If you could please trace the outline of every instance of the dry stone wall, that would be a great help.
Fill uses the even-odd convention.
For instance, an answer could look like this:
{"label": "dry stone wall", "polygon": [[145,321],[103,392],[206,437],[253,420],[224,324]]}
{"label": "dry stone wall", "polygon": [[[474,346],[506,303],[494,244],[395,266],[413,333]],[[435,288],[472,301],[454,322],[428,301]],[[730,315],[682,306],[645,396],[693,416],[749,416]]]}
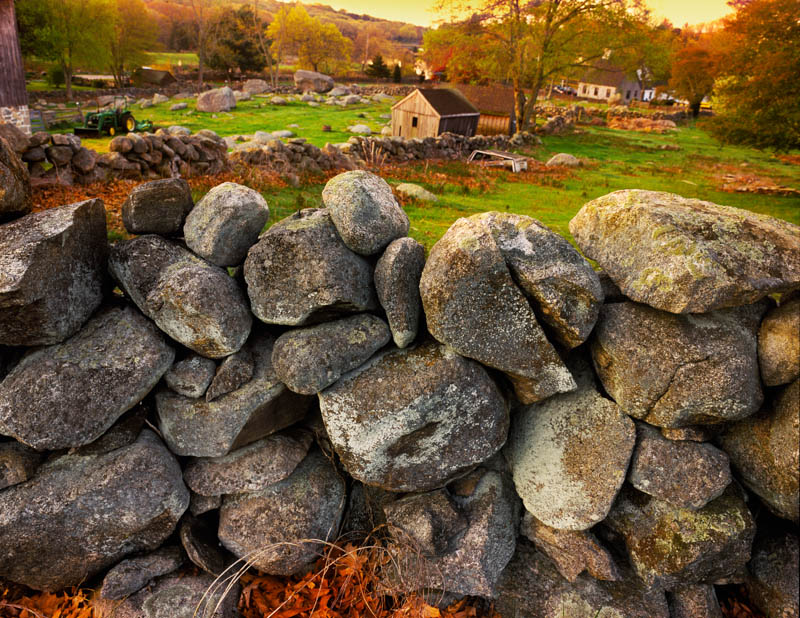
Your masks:
{"label": "dry stone wall", "polygon": [[[214,577],[235,561],[249,559],[266,574],[287,575],[311,568],[324,539],[382,524],[425,562],[411,577],[385,570],[386,581],[445,592],[444,600],[472,594],[496,600],[501,616],[547,617],[613,615],[638,617],[719,616],[714,586],[742,582],[767,615],[798,616],[797,582],[800,229],[764,216],[662,193],[620,191],[587,203],[569,225],[580,248],[604,269],[599,275],[568,242],[528,216],[489,212],[456,221],[426,258],[387,182],[367,172],[349,171],[329,181],[319,207],[299,211],[258,235],[270,212],[261,194],[228,182],[193,204],[184,180],[166,179],[139,186],[123,207],[125,225],[140,236],[107,246],[103,206],[97,199],[23,216],[19,207],[0,228],[0,577],[46,591],[81,583],[97,586],[101,615],[189,616]],[[213,615],[235,617],[236,587]],[[175,575],[178,568],[193,564],[201,575]]]}

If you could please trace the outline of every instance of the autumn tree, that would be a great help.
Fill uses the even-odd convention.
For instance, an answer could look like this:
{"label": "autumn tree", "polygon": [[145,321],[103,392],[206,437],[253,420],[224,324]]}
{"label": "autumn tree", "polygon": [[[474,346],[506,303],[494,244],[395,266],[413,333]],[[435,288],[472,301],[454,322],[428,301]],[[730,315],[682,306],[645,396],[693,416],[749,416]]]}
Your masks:
{"label": "autumn tree", "polygon": [[246,5],[236,9],[229,7],[222,9],[212,21],[211,28],[216,33],[209,46],[207,62],[209,67],[220,70],[239,69],[243,71],[262,71],[266,64],[266,59],[259,48],[258,31],[265,29],[266,25],[254,14],[254,9]]}
{"label": "autumn tree", "polygon": [[714,109],[715,115],[710,125],[713,134],[723,141],[763,148],[786,150],[800,148],[800,19],[800,3],[796,0],[754,0],[735,4],[736,13],[726,21],[715,45],[720,58],[718,75],[715,85]]}
{"label": "autumn tree", "polygon": [[116,0],[111,36],[106,41],[108,51],[109,67],[117,87],[122,87],[124,83],[124,75],[142,65],[146,60],[145,52],[154,48],[158,33],[158,25],[142,0]]}
{"label": "autumn tree", "polygon": [[712,54],[708,47],[697,41],[677,50],[672,67],[672,76],[669,82],[669,86],[676,95],[688,101],[693,117],[697,118],[703,98],[710,95],[714,86],[716,63]]}
{"label": "autumn tree", "polygon": [[484,83],[490,77],[485,62],[485,54],[480,50],[493,43],[488,36],[478,36],[462,26],[450,24],[445,24],[437,28],[426,31],[423,38],[423,49],[422,58],[433,74],[446,73],[448,81],[459,83]]}

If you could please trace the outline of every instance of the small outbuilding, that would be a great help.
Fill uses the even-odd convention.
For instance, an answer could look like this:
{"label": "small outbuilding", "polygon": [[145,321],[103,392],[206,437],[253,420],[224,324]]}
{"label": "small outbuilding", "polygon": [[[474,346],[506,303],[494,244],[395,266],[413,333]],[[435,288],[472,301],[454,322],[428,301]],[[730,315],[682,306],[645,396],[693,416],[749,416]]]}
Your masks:
{"label": "small outbuilding", "polygon": [[133,72],[131,78],[134,85],[138,87],[157,86],[163,87],[177,82],[176,78],[168,71],[152,69],[147,67],[141,67]]}
{"label": "small outbuilding", "polygon": [[475,135],[481,113],[466,97],[456,90],[444,88],[417,89],[392,107],[392,135],[407,138],[435,137],[445,132],[469,136]]}

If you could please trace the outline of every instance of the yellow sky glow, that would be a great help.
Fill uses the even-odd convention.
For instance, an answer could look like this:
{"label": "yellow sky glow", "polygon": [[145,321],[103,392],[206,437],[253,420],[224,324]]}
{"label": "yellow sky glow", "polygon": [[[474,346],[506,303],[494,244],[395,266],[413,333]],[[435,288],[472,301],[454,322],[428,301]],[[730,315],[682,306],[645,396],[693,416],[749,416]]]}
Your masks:
{"label": "yellow sky glow", "polygon": [[[431,25],[443,17],[432,10],[436,0],[303,0],[308,3],[317,3],[329,5],[336,9],[344,9],[351,12],[427,26]],[[692,25],[715,20],[729,13],[730,9],[727,5],[727,0],[644,0],[658,17],[665,17],[678,27],[687,23]]]}

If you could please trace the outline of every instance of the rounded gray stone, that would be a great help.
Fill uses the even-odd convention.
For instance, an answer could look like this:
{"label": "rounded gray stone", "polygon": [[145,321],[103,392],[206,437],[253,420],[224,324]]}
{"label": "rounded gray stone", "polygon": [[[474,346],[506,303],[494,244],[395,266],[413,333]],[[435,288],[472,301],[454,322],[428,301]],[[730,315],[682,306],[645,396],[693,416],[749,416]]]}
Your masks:
{"label": "rounded gray stone", "polygon": [[800,297],[794,297],[768,312],[761,324],[758,336],[758,356],[762,379],[767,386],[774,386],[789,383],[800,377]]}
{"label": "rounded gray stone", "polygon": [[103,580],[99,593],[100,599],[120,600],[142,589],[154,578],[171,573],[181,567],[185,560],[185,554],[176,546],[165,546],[149,554],[135,557],[124,560],[109,570]]}
{"label": "rounded gray stone", "polygon": [[370,314],[361,314],[310,327],[288,331],[277,339],[272,355],[272,361],[277,377],[292,391],[308,395],[316,394],[335,382],[344,374],[362,365],[377,351],[390,341],[389,329],[384,321]]}
{"label": "rounded gray stone", "polygon": [[752,558],[748,564],[749,575],[746,584],[751,600],[767,616],[779,618],[798,618],[800,614],[800,543],[796,533],[770,534],[756,541],[753,548]]}
{"label": "rounded gray stone", "polygon": [[189,186],[185,179],[169,178],[144,183],[134,188],[128,196],[122,206],[122,220],[126,230],[132,234],[157,234],[167,236],[180,234],[184,220],[192,209],[194,204]]}
{"label": "rounded gray stone", "polygon": [[343,241],[351,250],[363,255],[371,255],[379,252],[393,240],[406,235],[410,225],[408,217],[396,201],[389,185],[381,178],[369,172],[356,170],[342,173],[328,181],[322,193],[322,198]]}
{"label": "rounded gray stone", "polygon": [[50,450],[80,446],[96,440],[125,412],[142,400],[158,382],[174,360],[174,350],[168,346],[163,336],[153,324],[132,307],[103,309],[75,335],[63,343],[30,351],[0,384],[0,433],[10,435],[34,448]]}
{"label": "rounded gray stone", "polygon": [[166,373],[164,377],[166,383],[169,388],[179,394],[191,398],[199,398],[205,394],[215,375],[216,365],[214,361],[194,353],[191,353],[185,358],[175,363]]}
{"label": "rounded gray stone", "polygon": [[26,481],[34,475],[43,458],[43,454],[39,453],[25,445],[15,441],[0,442],[0,490]]}
{"label": "rounded gray stone", "polygon": [[257,240],[260,233],[269,219],[269,210],[266,200],[257,191],[236,183],[226,182],[211,189],[195,206],[188,215],[183,229],[187,246],[196,254],[219,266],[236,266],[244,260],[248,250]]}
{"label": "rounded gray stone", "polygon": [[248,348],[243,348],[230,356],[226,357],[218,367],[205,395],[206,401],[210,402],[239,388],[251,380],[254,369],[254,360]]}
{"label": "rounded gray stone", "polygon": [[422,306],[419,290],[419,283],[425,263],[425,254],[424,247],[413,239],[406,237],[392,241],[376,264],[374,275],[374,282],[379,301],[386,313],[393,340],[398,349],[406,347],[417,337]]}

